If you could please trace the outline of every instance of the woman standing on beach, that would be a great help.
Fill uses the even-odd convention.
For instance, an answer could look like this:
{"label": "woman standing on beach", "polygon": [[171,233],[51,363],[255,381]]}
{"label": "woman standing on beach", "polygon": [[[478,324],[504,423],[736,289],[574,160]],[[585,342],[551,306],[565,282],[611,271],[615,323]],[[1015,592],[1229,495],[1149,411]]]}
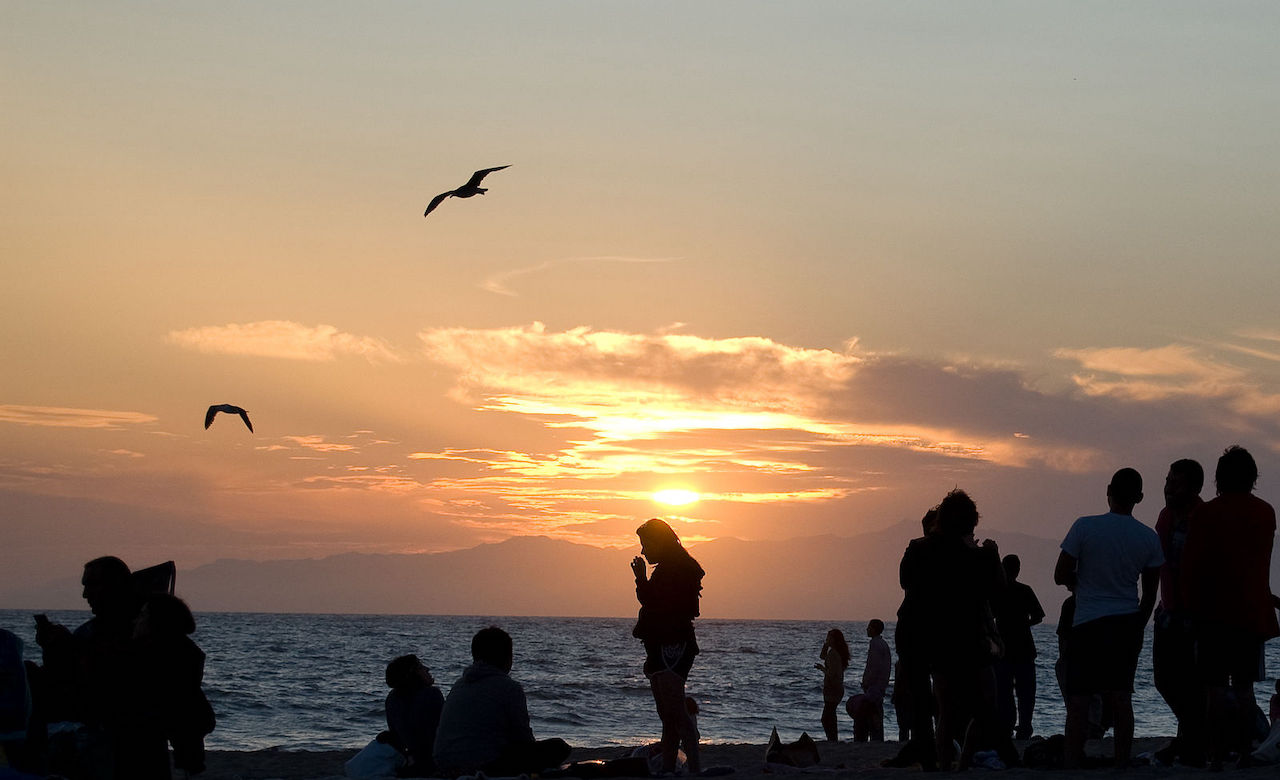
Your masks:
{"label": "woman standing on beach", "polygon": [[[686,708],[685,683],[698,649],[692,622],[698,616],[701,581],[705,572],[684,548],[675,532],[662,520],[653,518],[637,529],[642,557],[636,556],[631,563],[640,610],[632,635],[642,640],[645,651],[644,673],[649,680],[662,726],[662,772],[674,772],[678,748],[684,748],[690,773],[700,772],[699,733]],[[655,567],[648,574],[646,560]]]}
{"label": "woman standing on beach", "polygon": [[842,632],[836,628],[830,629],[820,652],[821,662],[814,665],[824,672],[823,689],[823,699],[824,703],[821,720],[828,741],[838,741],[837,708],[844,697],[844,674],[851,660],[851,653]]}

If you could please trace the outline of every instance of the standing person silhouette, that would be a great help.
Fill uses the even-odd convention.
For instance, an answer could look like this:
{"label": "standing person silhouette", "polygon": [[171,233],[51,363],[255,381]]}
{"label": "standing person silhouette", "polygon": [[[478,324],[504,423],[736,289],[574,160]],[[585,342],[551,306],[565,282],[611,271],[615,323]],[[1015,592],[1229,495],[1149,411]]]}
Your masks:
{"label": "standing person silhouette", "polygon": [[1159,574],[1164,558],[1157,533],[1134,518],[1131,511],[1143,499],[1141,475],[1131,467],[1117,470],[1106,489],[1109,513],[1077,518],[1063,541],[1054,576],[1055,582],[1074,590],[1075,604],[1072,628],[1067,636],[1065,752],[1065,768],[1076,769],[1083,764],[1091,696],[1101,694],[1113,711],[1115,763],[1119,769],[1129,769],[1134,729],[1132,698],[1134,679],[1146,624],[1155,606]]}
{"label": "standing person silhouette", "polygon": [[892,654],[887,642],[882,636],[885,626],[881,619],[872,619],[868,624],[866,632],[869,639],[867,656],[861,680],[861,684],[867,703],[864,707],[866,726],[864,733],[859,733],[858,724],[855,718],[855,741],[884,742],[883,717],[883,701],[889,685],[892,666]]}
{"label": "standing person silhouette", "polygon": [[992,604],[998,629],[1005,646],[1005,654],[996,664],[998,707],[1002,727],[1014,733],[1017,740],[1029,740],[1033,734],[1032,719],[1036,694],[1035,660],[1037,652],[1031,628],[1041,623],[1046,615],[1030,585],[1017,581],[1020,570],[1020,560],[1017,555],[1010,554],[1001,559],[1007,584]]}
{"label": "standing person silhouette", "polygon": [[1152,646],[1153,683],[1178,720],[1177,732],[1172,743],[1154,753],[1156,761],[1171,766],[1176,759],[1189,766],[1204,766],[1203,726],[1205,694],[1196,677],[1194,632],[1191,619],[1181,596],[1181,566],[1192,512],[1203,503],[1200,496],[1204,481],[1203,467],[1196,460],[1182,459],[1172,463],[1167,474],[1164,488],[1165,506],[1160,513],[1155,527],[1166,560],[1160,571],[1160,600],[1155,612]]}
{"label": "standing person silhouette", "polygon": [[[1256,462],[1245,448],[1233,445],[1219,458],[1215,473],[1216,498],[1193,509],[1182,560],[1181,594],[1194,622],[1196,666],[1200,682],[1207,687],[1206,717],[1209,759],[1217,769],[1228,751],[1239,752],[1241,766],[1250,764],[1250,725],[1256,705],[1252,684],[1263,677],[1263,645],[1280,632],[1268,584],[1276,526],[1273,506],[1252,494],[1258,478]],[[1236,704],[1229,707],[1228,689],[1234,692]]]}
{"label": "standing person silhouette", "polygon": [[900,698],[906,706],[898,708],[909,713],[908,740],[895,756],[881,762],[885,767],[904,768],[919,763],[923,771],[937,771],[937,757],[933,722],[936,709],[929,668],[928,643],[925,632],[928,622],[926,613],[927,600],[916,584],[919,577],[917,561],[922,548],[931,544],[926,540],[939,533],[937,507],[928,510],[922,518],[922,536],[911,540],[900,562],[899,577],[904,596],[897,613],[894,640],[898,658],[898,672],[895,678],[895,698]]}
{"label": "standing person silhouette", "polygon": [[844,674],[851,660],[851,652],[843,634],[838,628],[832,628],[828,632],[820,653],[821,663],[815,663],[815,667],[824,672],[823,687],[823,707],[821,721],[827,741],[838,741],[837,707],[844,697]]}
{"label": "standing person silhouette", "polygon": [[[966,768],[978,745],[993,746],[1007,766],[1019,760],[1010,738],[996,733],[994,651],[990,621],[990,600],[1005,584],[997,544],[989,539],[979,544],[973,536],[980,516],[972,497],[958,488],[947,494],[937,508],[938,532],[909,545],[900,564],[900,579],[905,593],[903,610],[909,602],[913,603],[912,617],[922,659],[933,679],[933,690],[938,716],[935,738],[936,759],[940,768],[948,769],[954,756],[953,741],[962,741],[959,769]],[[909,658],[900,644],[899,652],[905,667]]]}
{"label": "standing person silhouette", "polygon": [[[645,652],[644,673],[649,680],[662,727],[662,772],[674,772],[678,749],[683,746],[690,774],[697,774],[701,768],[698,731],[686,708],[685,683],[698,649],[692,622],[699,614],[699,597],[705,572],[684,548],[675,532],[662,520],[655,518],[647,521],[637,529],[643,557],[637,556],[631,562],[640,609],[632,635],[643,642]],[[650,574],[647,569],[646,560],[655,567]]]}

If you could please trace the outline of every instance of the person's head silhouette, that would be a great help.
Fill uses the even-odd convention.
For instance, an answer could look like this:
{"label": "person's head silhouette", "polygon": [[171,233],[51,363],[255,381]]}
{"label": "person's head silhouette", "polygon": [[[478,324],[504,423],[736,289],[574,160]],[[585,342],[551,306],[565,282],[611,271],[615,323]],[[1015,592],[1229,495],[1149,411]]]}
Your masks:
{"label": "person's head silhouette", "polygon": [[927,537],[935,534],[938,530],[938,511],[936,507],[928,510],[923,517],[921,522],[922,526],[923,535]]}
{"label": "person's head silhouette", "polygon": [[104,556],[92,560],[85,564],[82,578],[83,596],[95,616],[111,616],[131,612],[134,598],[130,570],[122,560],[113,556]]}
{"label": "person's head silhouette", "polygon": [[940,532],[949,536],[957,536],[961,537],[971,535],[978,524],[979,514],[976,505],[970,496],[964,490],[956,489],[947,494],[937,508],[938,524]]}
{"label": "person's head silhouette", "polygon": [[1215,473],[1215,483],[1218,494],[1239,493],[1249,493],[1254,489],[1258,476],[1257,466],[1251,454],[1244,448],[1238,445],[1234,445],[1226,449],[1218,461]]}
{"label": "person's head silhouette", "polygon": [[495,626],[490,626],[479,631],[473,638],[471,644],[471,653],[474,661],[486,663],[508,673],[511,669],[513,662],[513,643],[511,637],[503,630]]}
{"label": "person's head silhouette", "polygon": [[1141,502],[1143,498],[1143,487],[1142,478],[1138,471],[1132,468],[1123,468],[1115,472],[1107,489],[1107,494],[1109,506],[1112,512],[1119,514],[1131,514],[1134,506]]}
{"label": "person's head silhouette", "polygon": [[684,549],[675,531],[663,520],[656,518],[652,518],[639,527],[636,532],[641,544],[641,553],[650,564],[658,564],[671,559],[672,555]]}
{"label": "person's head silhouette", "polygon": [[149,595],[141,608],[135,627],[135,637],[173,637],[190,635],[196,631],[195,620],[187,604],[179,597],[165,593]]}
{"label": "person's head silhouette", "polygon": [[1001,560],[1007,581],[1011,583],[1016,581],[1020,571],[1020,558],[1015,554],[1008,554]]}
{"label": "person's head silhouette", "polygon": [[393,689],[412,689],[417,687],[434,685],[434,679],[429,670],[415,654],[406,654],[393,659],[387,666],[385,672],[386,685]]}
{"label": "person's head silhouette", "polygon": [[1165,481],[1164,492],[1167,506],[1187,506],[1199,495],[1203,487],[1204,479],[1204,470],[1198,462],[1192,459],[1180,459],[1171,464]]}

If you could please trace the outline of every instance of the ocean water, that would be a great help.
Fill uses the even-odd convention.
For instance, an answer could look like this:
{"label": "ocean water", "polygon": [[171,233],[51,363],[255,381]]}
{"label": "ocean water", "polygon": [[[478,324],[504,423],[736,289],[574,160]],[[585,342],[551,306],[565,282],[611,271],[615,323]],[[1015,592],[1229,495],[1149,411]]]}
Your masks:
{"label": "ocean water", "polygon": [[[330,749],[360,747],[384,727],[385,663],[398,654],[416,653],[430,668],[445,694],[469,661],[469,640],[477,629],[496,624],[511,633],[517,651],[512,675],[525,686],[535,736],[558,736],[581,746],[635,745],[658,739],[659,728],[647,682],[641,673],[642,649],[630,635],[633,619],[205,613],[197,615],[198,631],[193,637],[208,655],[204,688],[218,716],[218,727],[206,742],[211,749]],[[846,675],[846,692],[857,692],[867,645],[864,622],[748,621],[706,619],[695,623],[701,648],[687,688],[701,703],[699,725],[705,741],[764,743],[775,725],[785,739],[795,739],[803,730],[820,738],[821,674],[814,666],[827,629],[838,626],[850,641],[854,661]],[[1060,733],[1065,715],[1053,672],[1057,641],[1052,626],[1037,626],[1039,692],[1034,717],[1037,733]],[[1175,721],[1152,685],[1148,634],[1134,698],[1138,736],[1167,735],[1175,732]],[[30,612],[0,609],[0,625],[23,637],[29,659],[39,660]],[[73,628],[89,616],[84,612],[52,612],[49,617]],[[1280,642],[1268,643],[1268,672],[1280,671]],[[886,737],[897,738],[892,706],[886,707]],[[1274,683],[1257,685],[1258,701],[1265,707]],[[844,739],[852,734],[852,723],[841,710],[840,727]]]}

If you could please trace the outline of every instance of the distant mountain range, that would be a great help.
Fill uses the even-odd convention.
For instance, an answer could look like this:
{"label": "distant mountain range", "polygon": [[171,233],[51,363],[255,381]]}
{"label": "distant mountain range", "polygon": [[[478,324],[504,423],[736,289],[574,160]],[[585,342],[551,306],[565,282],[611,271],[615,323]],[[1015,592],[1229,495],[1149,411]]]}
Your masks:
{"label": "distant mountain range", "polygon": [[[317,559],[253,561],[225,559],[178,573],[177,590],[198,611],[575,616],[625,616],[635,614],[636,606],[629,563],[636,550],[607,549],[531,535],[451,552],[415,554],[343,554]],[[891,622],[901,598],[897,575],[898,562],[909,539],[919,534],[918,523],[903,524],[855,536],[816,536],[777,541],[749,541],[725,538],[689,547],[706,571],[701,615],[711,618],[846,620],[880,617]],[[1022,561],[1022,580],[1033,587],[1053,623],[1066,591],[1052,585],[1052,570],[1058,554],[1057,541],[979,528],[979,536],[998,540],[1002,554],[1017,553]],[[1,595],[4,607],[83,608],[78,579],[65,579]]]}

